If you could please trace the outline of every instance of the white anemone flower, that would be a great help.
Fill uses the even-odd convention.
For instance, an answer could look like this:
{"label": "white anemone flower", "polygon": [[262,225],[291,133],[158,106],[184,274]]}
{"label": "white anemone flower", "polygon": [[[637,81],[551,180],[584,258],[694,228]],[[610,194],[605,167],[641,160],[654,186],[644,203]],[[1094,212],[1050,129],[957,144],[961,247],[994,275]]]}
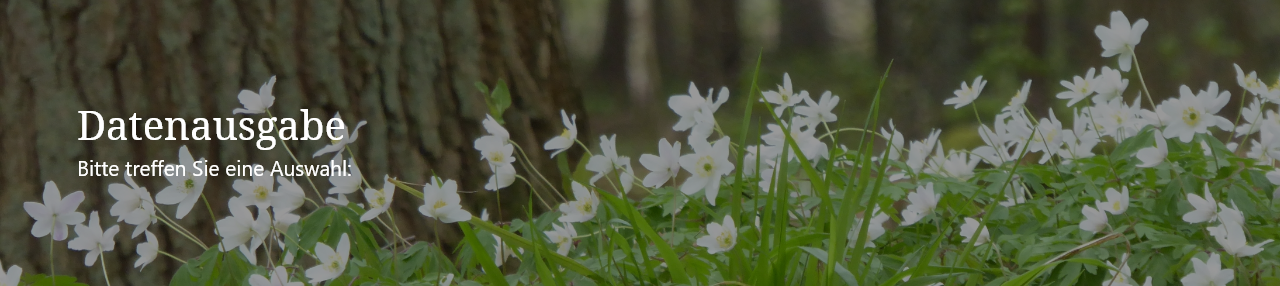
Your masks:
{"label": "white anemone flower", "polygon": [[595,217],[600,202],[598,197],[584,186],[576,181],[572,181],[572,190],[575,200],[563,203],[559,205],[559,211],[564,214],[558,220],[566,223],[589,221]]}
{"label": "white anemone flower", "polygon": [[783,84],[778,86],[778,89],[773,91],[766,91],[762,93],[761,101],[775,105],[774,112],[776,116],[781,116],[784,110],[801,102],[808,97],[807,91],[800,91],[798,94],[792,87],[791,80],[788,73],[784,73],[784,80]]}
{"label": "white anemone flower", "polygon": [[973,81],[973,85],[971,86],[966,82],[962,82],[961,88],[954,91],[955,97],[947,99],[944,103],[944,105],[954,105],[955,109],[958,109],[971,103],[977,99],[987,82],[981,76],[977,76]]}
{"label": "white anemone flower", "polygon": [[1155,135],[1153,139],[1156,145],[1155,147],[1147,147],[1139,150],[1135,155],[1141,162],[1137,167],[1146,168],[1153,167],[1163,162],[1166,158],[1168,154],[1168,149],[1166,139],[1160,130],[1155,130]]}
{"label": "white anemone flower", "polygon": [[825,91],[816,102],[807,96],[803,97],[806,106],[799,106],[795,108],[795,113],[804,117],[813,122],[833,122],[837,121],[838,117],[833,111],[840,101],[840,97],[834,95],[829,91]]}
{"label": "white anemone flower", "polygon": [[1225,222],[1216,226],[1209,227],[1208,231],[1223,248],[1225,252],[1236,257],[1246,257],[1255,255],[1261,252],[1266,244],[1273,242],[1273,240],[1269,239],[1254,245],[1247,245],[1246,236],[1242,225],[1236,223],[1223,221]]}
{"label": "white anemone flower", "polygon": [[448,180],[441,183],[439,178],[433,177],[430,183],[423,186],[423,195],[424,205],[419,207],[419,211],[425,216],[435,218],[444,223],[452,223],[469,220],[473,216],[459,204],[461,200],[457,190],[457,183],[453,180]]}
{"label": "white anemone flower", "polygon": [[487,162],[493,175],[489,179],[485,186],[485,190],[495,191],[508,186],[514,183],[515,173],[515,169],[513,165],[516,159],[513,155],[514,153],[514,146],[500,137],[493,135],[479,137],[474,143],[474,148],[481,153],[481,159]]}
{"label": "white anemone flower", "polygon": [[681,142],[677,141],[672,144],[662,137],[659,141],[658,147],[659,149],[658,155],[644,154],[640,156],[640,163],[651,172],[643,179],[642,184],[647,187],[654,188],[658,187],[676,178],[679,173],[680,167],[679,161],[681,150]]}
{"label": "white anemone flower", "polygon": [[341,195],[350,194],[360,190],[361,181],[362,175],[360,170],[354,161],[344,161],[342,156],[339,152],[330,162],[330,166],[341,166],[345,165],[348,171],[345,175],[339,172],[330,172],[329,181],[333,186],[328,190],[328,194]]}
{"label": "white anemone flower", "polygon": [[341,275],[346,269],[350,256],[350,242],[347,234],[343,233],[335,249],[322,242],[317,243],[314,250],[315,255],[319,263],[315,266],[306,270],[305,274],[312,284],[333,279]]}
{"label": "white anemone flower", "polygon": [[713,114],[717,111],[719,107],[727,101],[728,97],[728,89],[722,87],[714,101],[711,98],[711,92],[709,91],[706,98],[701,96],[696,86],[691,82],[688,89],[688,94],[684,95],[678,95],[670,97],[668,101],[668,107],[680,116],[680,120],[673,126],[673,131],[684,131],[692,128],[699,129],[709,129],[715,125]]}
{"label": "white anemone flower", "polygon": [[219,250],[225,252],[245,245],[246,258],[257,256],[251,254],[263,243],[271,231],[272,223],[269,213],[261,211],[256,219],[243,202],[238,200],[230,200],[227,206],[232,215],[216,222],[216,229],[222,240],[219,245]]}
{"label": "white anemone flower", "polygon": [[563,226],[555,224],[552,224],[553,230],[544,232],[550,242],[557,246],[556,252],[561,255],[567,255],[573,245],[573,240],[578,234],[572,223],[562,223]]}
{"label": "white anemone flower", "polygon": [[970,240],[974,240],[974,245],[981,245],[990,241],[989,227],[983,227],[982,231],[975,236],[975,233],[980,226],[980,222],[972,218],[965,218],[965,223],[960,227],[961,235],[965,238],[961,241],[967,244]]}
{"label": "white anemone flower", "polygon": [[1194,210],[1183,215],[1182,219],[1189,223],[1211,222],[1218,220],[1217,203],[1210,193],[1208,184],[1206,182],[1204,190],[1204,197],[1191,193],[1187,194],[1188,201],[1194,209]]}
{"label": "white anemone flower", "polygon": [[[16,265],[11,265],[6,272],[0,272],[0,286],[15,286],[22,285],[21,278],[23,270],[22,268]],[[1,265],[0,269],[2,269]]]}
{"label": "white anemone flower", "polygon": [[1083,100],[1095,92],[1092,83],[1095,79],[1096,68],[1090,68],[1084,77],[1078,76],[1074,76],[1071,82],[1064,80],[1059,83],[1069,90],[1056,94],[1056,98],[1068,100],[1067,106],[1073,106],[1077,103]]}
{"label": "white anemone flower", "polygon": [[1219,253],[1210,253],[1207,260],[1202,260],[1198,257],[1191,260],[1194,272],[1183,277],[1180,281],[1184,286],[1221,286],[1228,285],[1234,278],[1235,273],[1233,269],[1222,269]]}
{"label": "white anemone flower", "polygon": [[[875,247],[875,240],[886,233],[883,223],[889,220],[888,215],[884,214],[877,205],[869,212],[873,214],[867,223],[868,225],[864,245],[866,247]],[[854,218],[849,232],[847,235],[847,242],[849,246],[854,246],[861,233],[863,221],[864,218]]]}
{"label": "white anemone flower", "polygon": [[131,237],[136,237],[144,232],[152,223],[156,222],[155,213],[155,206],[154,202],[146,188],[138,186],[134,181],[130,175],[125,174],[124,179],[127,184],[112,183],[108,187],[108,192],[117,202],[110,208],[109,215],[118,217],[117,221],[121,221],[136,226]]}
{"label": "white anemone flower", "polygon": [[[166,176],[166,178],[172,185],[163,189],[155,195],[155,203],[166,205],[177,205],[175,219],[182,219],[189,213],[201,196],[208,176],[195,176],[195,172],[190,171],[183,173],[176,173],[172,176]],[[182,146],[179,150],[179,164],[189,170],[196,170],[195,161],[186,146]],[[206,161],[202,157],[199,161]]]}
{"label": "white anemone flower", "polygon": [[1127,88],[1129,81],[1121,76],[1120,71],[1112,69],[1109,67],[1103,67],[1100,72],[1100,75],[1091,82],[1097,93],[1093,98],[1094,104],[1101,104],[1118,98],[1122,98],[1123,93]]}
{"label": "white anemone flower", "polygon": [[731,250],[736,244],[736,240],[738,235],[735,223],[731,216],[727,215],[723,219],[723,224],[712,222],[708,223],[707,228],[708,235],[697,238],[696,245],[707,248],[709,254],[714,254]]}
{"label": "white anemone flower", "polygon": [[695,153],[681,156],[680,165],[693,175],[686,179],[680,189],[685,195],[691,195],[700,190],[705,190],[706,200],[714,207],[716,203],[716,197],[719,191],[721,178],[733,172],[734,166],[728,159],[729,151],[729,137],[723,137],[712,145],[704,141],[696,140],[690,143]]}
{"label": "white anemone flower", "polygon": [[1007,112],[1022,111],[1029,96],[1030,86],[1033,80],[1026,80],[1021,87],[1010,100],[1008,104],[1003,109],[1002,107],[1002,112]]}
{"label": "white anemone flower", "polygon": [[233,114],[259,114],[264,113],[273,105],[275,98],[272,91],[276,81],[276,77],[272,76],[267,82],[262,85],[257,93],[249,90],[241,90],[237,97],[244,108],[237,108],[233,110]]}
{"label": "white anemone flower", "polygon": [[[343,128],[340,128],[334,131],[332,135],[341,139],[335,140],[331,140],[330,144],[323,147],[313,154],[313,158],[326,154],[336,152],[340,153],[347,145],[355,142],[358,138],[358,130],[363,126],[367,124],[367,121],[361,121],[353,128],[348,128],[349,125],[343,124]],[[335,112],[334,119],[342,120],[339,112]]]}
{"label": "white anemone flower", "polygon": [[1105,196],[1108,200],[1100,205],[1101,209],[1114,215],[1119,215],[1125,213],[1130,203],[1129,191],[1127,186],[1122,186],[1122,191],[1117,191],[1113,188],[1108,188],[1105,192]]}
{"label": "white anemone flower", "polygon": [[492,115],[486,114],[486,119],[482,120],[482,126],[490,135],[495,136],[499,138],[504,142],[510,140],[510,135],[508,131],[502,126],[498,122]]}
{"label": "white anemone flower", "polygon": [[908,200],[910,204],[906,208],[902,214],[903,220],[901,225],[908,226],[920,221],[921,219],[930,214],[936,209],[937,205],[941,198],[941,194],[936,194],[933,189],[933,183],[931,182],[919,188],[914,192],[907,195]]}
{"label": "white anemone flower", "polygon": [[242,201],[246,206],[255,206],[260,210],[265,210],[271,206],[271,197],[274,192],[275,179],[273,175],[264,172],[262,175],[256,175],[250,180],[238,179],[233,182],[232,188],[239,193],[239,197],[234,198]]}
{"label": "white anemone flower", "polygon": [[364,191],[364,195],[369,205],[369,209],[360,217],[362,222],[371,220],[383,213],[387,212],[393,200],[396,187],[390,181],[389,176],[384,176],[384,186],[380,189],[369,188]]}
{"label": "white anemone flower", "polygon": [[[495,234],[493,238],[496,242],[494,246],[495,248],[494,262],[497,266],[501,267],[505,262],[508,258],[513,257],[519,258],[515,250],[511,248],[511,246],[503,241],[500,237]],[[523,252],[521,249],[521,253]]]}
{"label": "white anemone flower", "polygon": [[[1109,286],[1130,286],[1137,281],[1133,279],[1131,269],[1128,265],[1129,258],[1129,254],[1125,253],[1117,260],[1118,266],[1109,261],[1105,262],[1109,268],[1118,269],[1118,271],[1108,269],[1112,278],[1106,280],[1102,285]],[[1152,282],[1149,276],[1143,286],[1150,286]]]}
{"label": "white anemone flower", "polygon": [[567,150],[572,147],[576,140],[578,131],[576,121],[576,115],[569,116],[562,108],[561,113],[562,121],[565,127],[559,135],[548,140],[544,145],[544,150],[554,150],[550,156],[553,158],[557,155]]}
{"label": "white anemone flower", "polygon": [[1176,138],[1185,143],[1189,143],[1196,133],[1209,133],[1208,127],[1215,126],[1222,130],[1232,130],[1233,123],[1229,120],[1216,114],[1227,104],[1230,97],[1230,91],[1219,92],[1218,85],[1214,82],[1210,82],[1208,89],[1202,91],[1197,94],[1192,92],[1190,88],[1184,85],[1180,88],[1180,97],[1168,99],[1161,107],[1162,116],[1171,117],[1162,119],[1169,123],[1163,130],[1166,138]]}
{"label": "white anemone flower", "polygon": [[30,232],[33,236],[39,238],[52,234],[52,239],[56,241],[65,240],[68,236],[68,226],[81,224],[85,219],[85,214],[75,211],[85,198],[83,191],[76,191],[63,198],[54,181],[47,181],[43,193],[43,204],[35,202],[25,202],[23,206],[28,215],[36,220]]}
{"label": "white anemone flower", "polygon": [[621,169],[624,165],[621,157],[617,154],[616,143],[616,135],[610,136],[600,135],[600,145],[601,152],[592,156],[586,165],[585,169],[596,173],[591,178],[589,182],[593,184],[598,180],[614,170]]}
{"label": "white anemone flower", "polygon": [[251,286],[301,286],[306,285],[302,282],[293,282],[289,281],[290,277],[283,266],[276,266],[270,273],[270,279],[259,274],[255,274],[251,275],[248,281]]}
{"label": "white anemone flower", "polygon": [[1269,89],[1258,77],[1256,71],[1252,71],[1246,74],[1238,64],[1233,64],[1237,74],[1237,83],[1247,91],[1256,95],[1262,96],[1267,94]]}
{"label": "white anemone flower", "polygon": [[1104,50],[1100,56],[1105,57],[1118,56],[1120,70],[1125,71],[1129,71],[1132,64],[1133,52],[1134,47],[1140,43],[1142,35],[1148,26],[1148,22],[1144,19],[1139,19],[1131,25],[1127,17],[1121,11],[1115,11],[1111,13],[1110,27],[1099,25],[1095,28],[1095,34],[1100,39],[1101,45]]}
{"label": "white anemone flower", "polygon": [[305,203],[305,193],[302,188],[295,180],[281,176],[276,178],[279,185],[276,191],[270,194],[269,198],[271,207],[273,212],[278,215],[282,213],[287,213],[297,209]]}
{"label": "white anemone flower", "polygon": [[114,250],[115,244],[114,237],[119,231],[119,226],[115,225],[109,228],[104,231],[100,225],[98,213],[95,211],[89,215],[89,220],[88,225],[76,225],[75,230],[77,237],[68,242],[68,248],[74,250],[87,251],[84,262],[85,266],[93,266],[103,252],[109,252]]}
{"label": "white anemone flower", "polygon": [[135,262],[134,267],[140,269],[140,270],[144,268],[156,259],[159,251],[159,241],[155,235],[149,231],[145,231],[146,242],[137,244],[136,251],[139,257]]}
{"label": "white anemone flower", "polygon": [[1079,226],[1081,230],[1087,231],[1091,233],[1097,233],[1106,229],[1108,225],[1107,222],[1107,216],[1105,212],[1098,210],[1103,207],[1101,205],[1096,208],[1089,206],[1083,206],[1082,211],[1084,216],[1084,220],[1080,222]]}

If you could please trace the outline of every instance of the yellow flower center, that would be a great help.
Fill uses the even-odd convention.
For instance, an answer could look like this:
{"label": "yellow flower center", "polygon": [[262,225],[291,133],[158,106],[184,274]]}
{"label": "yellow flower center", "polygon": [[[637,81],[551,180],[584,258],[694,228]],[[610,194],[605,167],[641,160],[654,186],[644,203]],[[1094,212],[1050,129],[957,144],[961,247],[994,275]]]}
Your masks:
{"label": "yellow flower center", "polygon": [[697,175],[701,177],[710,177],[713,175],[712,172],[714,169],[714,159],[709,156],[703,156],[698,159],[697,164],[698,165],[702,166]]}
{"label": "yellow flower center", "polygon": [[1119,202],[1112,202],[1113,210],[1117,210],[1116,211],[1120,210],[1120,206]]}
{"label": "yellow flower center", "polygon": [[433,209],[439,209],[445,207],[447,204],[444,200],[440,200],[433,204]]}
{"label": "yellow flower center", "polygon": [[263,200],[267,199],[269,195],[269,191],[264,187],[262,186],[258,186],[254,191],[254,193],[255,197],[259,200]]}
{"label": "yellow flower center", "polygon": [[583,212],[584,214],[588,214],[593,212],[593,206],[590,204],[584,201],[585,202],[581,202],[579,206],[579,210]]}
{"label": "yellow flower center", "polygon": [[382,191],[378,191],[377,193],[376,191],[376,197],[374,201],[376,205],[381,206],[383,206],[387,204],[387,200],[384,193]]}
{"label": "yellow flower center", "polygon": [[734,243],[732,233],[725,231],[720,233],[717,237],[717,241],[719,244],[720,248],[724,248],[726,249],[732,247]]}
{"label": "yellow flower center", "polygon": [[1189,126],[1197,126],[1202,117],[1197,109],[1193,107],[1187,107],[1183,112],[1182,120]]}
{"label": "yellow flower center", "polygon": [[489,160],[494,163],[500,163],[505,162],[505,154],[502,153],[498,151],[493,151],[489,153]]}
{"label": "yellow flower center", "polygon": [[189,190],[194,188],[194,180],[189,178],[184,182],[184,184],[185,188]]}
{"label": "yellow flower center", "polygon": [[564,138],[568,138],[571,136],[570,131],[570,130],[566,128],[564,129],[563,129],[561,134],[558,136]]}

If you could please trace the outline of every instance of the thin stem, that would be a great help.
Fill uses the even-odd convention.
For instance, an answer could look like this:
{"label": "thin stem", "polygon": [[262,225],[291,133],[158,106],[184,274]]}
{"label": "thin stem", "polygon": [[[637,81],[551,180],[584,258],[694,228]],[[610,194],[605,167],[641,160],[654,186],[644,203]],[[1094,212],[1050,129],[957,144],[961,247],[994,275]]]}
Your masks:
{"label": "thin stem", "polygon": [[158,217],[161,222],[172,229],[176,231],[183,236],[194,242],[198,244],[202,249],[207,250],[209,247],[197,238],[189,231],[179,225],[170,218],[163,212],[158,211],[162,216]]}
{"label": "thin stem", "polygon": [[[56,265],[54,262],[54,247],[55,241],[52,235],[49,235],[50,239],[49,256],[51,268],[50,269],[50,277],[56,277]],[[56,279],[53,279],[53,284],[56,286]]]}
{"label": "thin stem", "polygon": [[525,183],[530,185],[531,191],[535,196],[547,209],[548,210],[554,210],[540,194],[540,193],[533,189],[533,184],[526,178],[524,176],[516,175],[516,179],[517,178],[524,181]]}
{"label": "thin stem", "polygon": [[104,253],[105,252],[99,251],[100,261],[101,261],[101,265],[106,283],[109,286],[111,285],[109,274],[106,268],[106,265]]}
{"label": "thin stem", "polygon": [[175,256],[167,252],[158,250],[158,253],[164,255],[181,263],[181,264],[185,264],[187,263],[186,261]]}
{"label": "thin stem", "polygon": [[[296,164],[302,164],[297,158],[291,150],[287,143],[282,140],[281,144]],[[323,199],[324,197],[309,176],[304,176],[309,184],[320,199]],[[317,202],[308,199],[308,201],[318,208],[320,206]],[[268,109],[266,112],[268,117],[274,117]]]}
{"label": "thin stem", "polygon": [[971,105],[973,112],[974,110],[975,117],[980,124],[982,123],[982,121],[980,117],[980,113],[978,111],[976,107],[976,104],[972,103],[970,103],[970,107]]}
{"label": "thin stem", "polygon": [[[533,167],[532,162],[529,158],[528,154],[517,144],[511,144],[516,147],[517,153],[524,159],[523,162],[527,169],[539,177],[541,181],[548,185],[552,190],[556,190],[556,186],[553,184],[542,174],[537,169]],[[552,192],[557,194],[563,200],[567,200],[563,195],[558,192]],[[533,184],[528,182],[526,179],[526,183],[529,183],[532,189]],[[533,192],[536,194],[536,191]]]}
{"label": "thin stem", "polygon": [[1140,65],[1132,46],[1128,46],[1129,49],[1132,56],[1132,60],[1138,74],[1139,79],[1142,86],[1144,95],[1151,106],[1158,120],[1162,121],[1156,106],[1147,87],[1147,85],[1143,76]]}

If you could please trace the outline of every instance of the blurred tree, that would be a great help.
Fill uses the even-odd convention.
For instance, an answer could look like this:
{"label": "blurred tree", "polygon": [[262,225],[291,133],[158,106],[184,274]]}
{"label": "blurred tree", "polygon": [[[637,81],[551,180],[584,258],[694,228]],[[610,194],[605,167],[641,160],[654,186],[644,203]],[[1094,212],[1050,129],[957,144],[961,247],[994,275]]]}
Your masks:
{"label": "blurred tree", "polygon": [[[473,213],[498,207],[492,192],[480,191],[489,171],[472,148],[472,140],[483,134],[480,122],[486,114],[485,102],[474,83],[508,82],[514,103],[504,117],[512,139],[527,150],[532,164],[551,178],[560,177],[554,163],[539,146],[561,130],[560,108],[578,115],[581,136],[588,137],[580,95],[568,72],[553,1],[455,1],[64,1],[0,0],[5,9],[0,25],[0,113],[0,151],[7,155],[0,163],[0,197],[4,204],[0,218],[0,260],[22,266],[30,273],[50,273],[49,240],[30,236],[31,222],[20,204],[39,199],[44,181],[54,180],[65,193],[84,189],[88,196],[80,211],[98,211],[109,226],[107,211],[113,202],[106,192],[106,184],[123,182],[120,178],[77,177],[75,163],[83,159],[119,164],[163,159],[173,163],[178,146],[186,144],[195,156],[209,159],[211,164],[291,162],[283,147],[270,151],[256,151],[252,141],[78,141],[80,127],[77,110],[96,110],[109,117],[237,117],[230,112],[240,105],[235,95],[242,89],[255,90],[272,75],[277,75],[275,112],[278,117],[299,117],[299,108],[309,108],[313,117],[341,111],[348,123],[369,120],[353,149],[364,174],[374,182],[386,173],[408,182],[426,182],[430,175],[459,180]],[[132,269],[136,241],[120,236],[116,250],[105,254],[115,285],[163,285],[178,266],[163,257],[142,271]],[[422,218],[416,209],[420,202],[403,192],[393,208],[403,231],[421,241],[430,241],[433,220]],[[71,274],[96,285],[103,280],[99,269],[82,267],[83,253],[66,250],[66,241],[53,244],[59,274]],[[234,177],[212,177],[204,192],[216,212],[224,213]],[[162,239],[162,250],[184,257],[195,257],[201,250],[167,229],[152,227]],[[217,241],[209,211],[197,209],[181,222],[208,243]],[[520,217],[529,193],[519,185],[502,191],[506,218]],[[330,158],[310,159],[307,155],[328,142],[287,142],[304,163],[326,163]],[[153,193],[169,185],[162,177],[136,178]],[[322,191],[330,186],[324,178],[312,178]],[[574,149],[567,157],[579,158],[582,150]],[[449,242],[455,233],[442,234]]]}

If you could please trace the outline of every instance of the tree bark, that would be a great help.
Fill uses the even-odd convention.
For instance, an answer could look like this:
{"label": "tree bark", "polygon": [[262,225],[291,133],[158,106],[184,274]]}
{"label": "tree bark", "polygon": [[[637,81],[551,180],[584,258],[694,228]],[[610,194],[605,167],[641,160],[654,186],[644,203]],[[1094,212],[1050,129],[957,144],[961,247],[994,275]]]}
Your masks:
{"label": "tree bark", "polygon": [[[552,1],[443,0],[431,1],[256,1],[242,0],[112,1],[60,1],[0,0],[5,16],[0,21],[0,151],[7,155],[0,162],[0,217],[0,257],[6,265],[20,265],[29,273],[73,275],[83,282],[104,285],[100,267],[82,267],[83,252],[66,250],[66,241],[52,243],[54,268],[50,269],[50,240],[31,237],[32,221],[20,205],[26,201],[39,201],[44,181],[55,181],[64,194],[83,189],[87,196],[79,211],[98,211],[105,226],[116,224],[107,211],[115,201],[106,193],[106,185],[123,181],[117,177],[77,177],[76,161],[93,160],[123,165],[161,159],[174,162],[178,146],[187,145],[196,158],[205,157],[215,164],[294,162],[282,147],[259,152],[250,141],[79,141],[78,110],[95,110],[105,117],[192,118],[241,117],[230,112],[240,105],[235,95],[242,89],[255,90],[272,75],[276,75],[274,116],[300,118],[299,108],[310,109],[311,116],[326,118],[339,111],[348,124],[368,120],[353,148],[363,174],[374,182],[385,174],[410,182],[426,182],[431,175],[458,180],[462,191],[475,191],[462,199],[473,213],[498,208],[494,193],[482,190],[489,171],[472,147],[472,141],[484,133],[480,123],[487,111],[484,99],[473,83],[508,82],[514,103],[504,116],[511,138],[527,152],[532,165],[549,178],[561,177],[541,144],[561,131],[559,109],[578,115],[581,136],[587,136],[582,100],[570,77]],[[116,248],[105,257],[113,285],[165,285],[179,264],[163,256],[141,271],[133,269],[137,240],[127,239],[134,226],[122,224]],[[218,217],[211,218],[202,203],[179,223],[195,232],[207,245],[217,243],[213,221],[224,216],[234,177],[211,177],[204,192]],[[422,202],[405,193],[397,195],[394,211],[401,230],[421,241],[432,241],[434,220],[421,216],[415,208]],[[163,250],[188,259],[203,251],[168,228],[153,225]],[[528,198],[527,187],[517,184],[503,191],[504,219],[519,217]],[[328,142],[290,141],[289,146],[304,164],[325,163],[328,159],[307,156]],[[154,195],[169,184],[161,177],[135,178]],[[459,235],[446,226],[440,235],[448,242]],[[324,177],[311,179],[322,192],[330,186]],[[574,165],[582,150],[567,154]],[[160,206],[157,210],[172,214],[174,206]]]}

